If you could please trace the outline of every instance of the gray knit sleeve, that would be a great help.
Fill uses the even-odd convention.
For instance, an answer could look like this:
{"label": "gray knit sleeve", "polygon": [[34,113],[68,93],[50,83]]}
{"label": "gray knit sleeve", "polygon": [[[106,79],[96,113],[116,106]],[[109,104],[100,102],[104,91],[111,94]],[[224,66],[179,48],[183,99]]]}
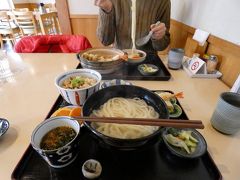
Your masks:
{"label": "gray knit sleeve", "polygon": [[165,23],[167,29],[166,32],[165,36],[160,40],[153,40],[152,38],[152,44],[153,48],[157,51],[161,51],[167,48],[170,43],[170,32],[169,34],[170,26],[170,18],[171,4],[169,0],[165,7],[165,10],[159,19],[161,22]]}
{"label": "gray knit sleeve", "polygon": [[97,35],[102,44],[106,46],[112,44],[114,41],[115,34],[116,30],[115,19],[115,11],[114,7],[113,7],[111,12],[107,13],[100,8],[99,11],[98,24],[97,31]]}

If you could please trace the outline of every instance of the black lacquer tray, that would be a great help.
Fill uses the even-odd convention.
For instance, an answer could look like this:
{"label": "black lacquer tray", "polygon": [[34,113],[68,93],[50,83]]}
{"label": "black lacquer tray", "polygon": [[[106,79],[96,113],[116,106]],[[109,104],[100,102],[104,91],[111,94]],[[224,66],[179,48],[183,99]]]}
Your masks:
{"label": "black lacquer tray", "polygon": [[[88,159],[93,158],[98,160],[102,164],[103,170],[101,176],[97,179],[102,180],[178,180],[221,180],[222,176],[208,152],[207,152],[200,158],[188,160],[180,158],[172,154],[166,147],[161,138],[157,139],[157,142],[149,144],[137,150],[129,151],[120,151],[112,148],[101,142],[97,141],[85,127],[81,127],[80,143],[80,152],[77,159],[72,164],[65,168],[57,169],[52,168],[46,163],[30,145],[27,149],[12,173],[11,179],[36,179],[41,180],[45,179],[64,180],[74,179],[83,180],[85,179],[81,171],[82,164]],[[50,117],[52,113],[60,107],[69,105],[59,96],[46,118]],[[179,119],[188,119],[187,115],[183,112]]]}
{"label": "black lacquer tray", "polygon": [[[102,79],[105,80],[117,79],[130,80],[153,80],[167,81],[171,78],[171,74],[170,73],[163,63],[162,61],[157,54],[147,54],[147,56],[145,60],[141,63],[140,64],[143,64],[148,63],[156,65],[159,69],[159,70],[156,74],[152,75],[143,75],[139,72],[137,68],[139,64],[136,65],[128,64],[129,63],[124,63],[120,69],[109,74],[102,74]],[[80,59],[79,56],[79,54],[77,54],[77,58]],[[80,64],[78,68],[82,68]]]}

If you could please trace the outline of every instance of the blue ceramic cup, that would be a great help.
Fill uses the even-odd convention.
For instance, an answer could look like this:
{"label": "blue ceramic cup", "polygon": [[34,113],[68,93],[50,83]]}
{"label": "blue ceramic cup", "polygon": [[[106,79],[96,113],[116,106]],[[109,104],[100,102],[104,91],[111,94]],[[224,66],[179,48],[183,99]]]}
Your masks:
{"label": "blue ceramic cup", "polygon": [[211,119],[211,123],[214,128],[221,132],[225,134],[233,134],[239,131],[240,129],[240,94],[231,92],[225,92],[221,94],[218,100],[217,105],[212,115]]}
{"label": "blue ceramic cup", "polygon": [[184,56],[184,50],[180,48],[174,48],[170,50],[168,56],[168,67],[171,69],[180,69],[182,65],[182,61]]}

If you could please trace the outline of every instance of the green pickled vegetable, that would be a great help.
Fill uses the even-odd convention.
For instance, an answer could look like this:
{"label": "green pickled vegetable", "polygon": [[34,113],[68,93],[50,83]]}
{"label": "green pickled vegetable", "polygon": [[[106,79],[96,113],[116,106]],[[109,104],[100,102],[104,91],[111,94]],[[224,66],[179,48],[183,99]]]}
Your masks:
{"label": "green pickled vegetable", "polygon": [[81,86],[85,83],[84,79],[78,76],[77,76],[71,80],[71,84],[73,88],[75,88]]}
{"label": "green pickled vegetable", "polygon": [[172,134],[168,134],[164,136],[168,142],[169,143],[174,146],[182,148],[186,150],[189,155],[190,153],[190,151],[188,147],[184,141],[176,137],[175,138]]}
{"label": "green pickled vegetable", "polygon": [[192,131],[188,130],[180,130],[173,128],[169,128],[168,131],[169,134],[165,135],[165,137],[168,142],[169,143],[174,146],[183,148],[188,154],[193,153],[196,149],[198,142],[198,140],[192,136]]}

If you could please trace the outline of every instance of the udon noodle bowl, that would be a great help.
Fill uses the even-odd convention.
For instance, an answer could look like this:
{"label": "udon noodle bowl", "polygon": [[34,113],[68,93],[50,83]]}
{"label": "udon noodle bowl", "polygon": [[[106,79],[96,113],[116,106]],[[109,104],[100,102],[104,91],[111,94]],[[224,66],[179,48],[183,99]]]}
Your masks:
{"label": "udon noodle bowl", "polygon": [[[92,116],[101,117],[113,117],[136,118],[159,118],[159,115],[152,106],[149,106],[144,100],[137,98],[128,98],[116,97],[110,99],[102,105],[101,105],[99,109],[95,110],[93,110],[92,115]],[[149,135],[153,133],[159,129],[159,127],[153,126],[133,125],[125,124],[105,123],[95,122],[90,125],[94,128],[99,132],[107,136],[108,136],[121,139],[135,139],[144,137]]]}

